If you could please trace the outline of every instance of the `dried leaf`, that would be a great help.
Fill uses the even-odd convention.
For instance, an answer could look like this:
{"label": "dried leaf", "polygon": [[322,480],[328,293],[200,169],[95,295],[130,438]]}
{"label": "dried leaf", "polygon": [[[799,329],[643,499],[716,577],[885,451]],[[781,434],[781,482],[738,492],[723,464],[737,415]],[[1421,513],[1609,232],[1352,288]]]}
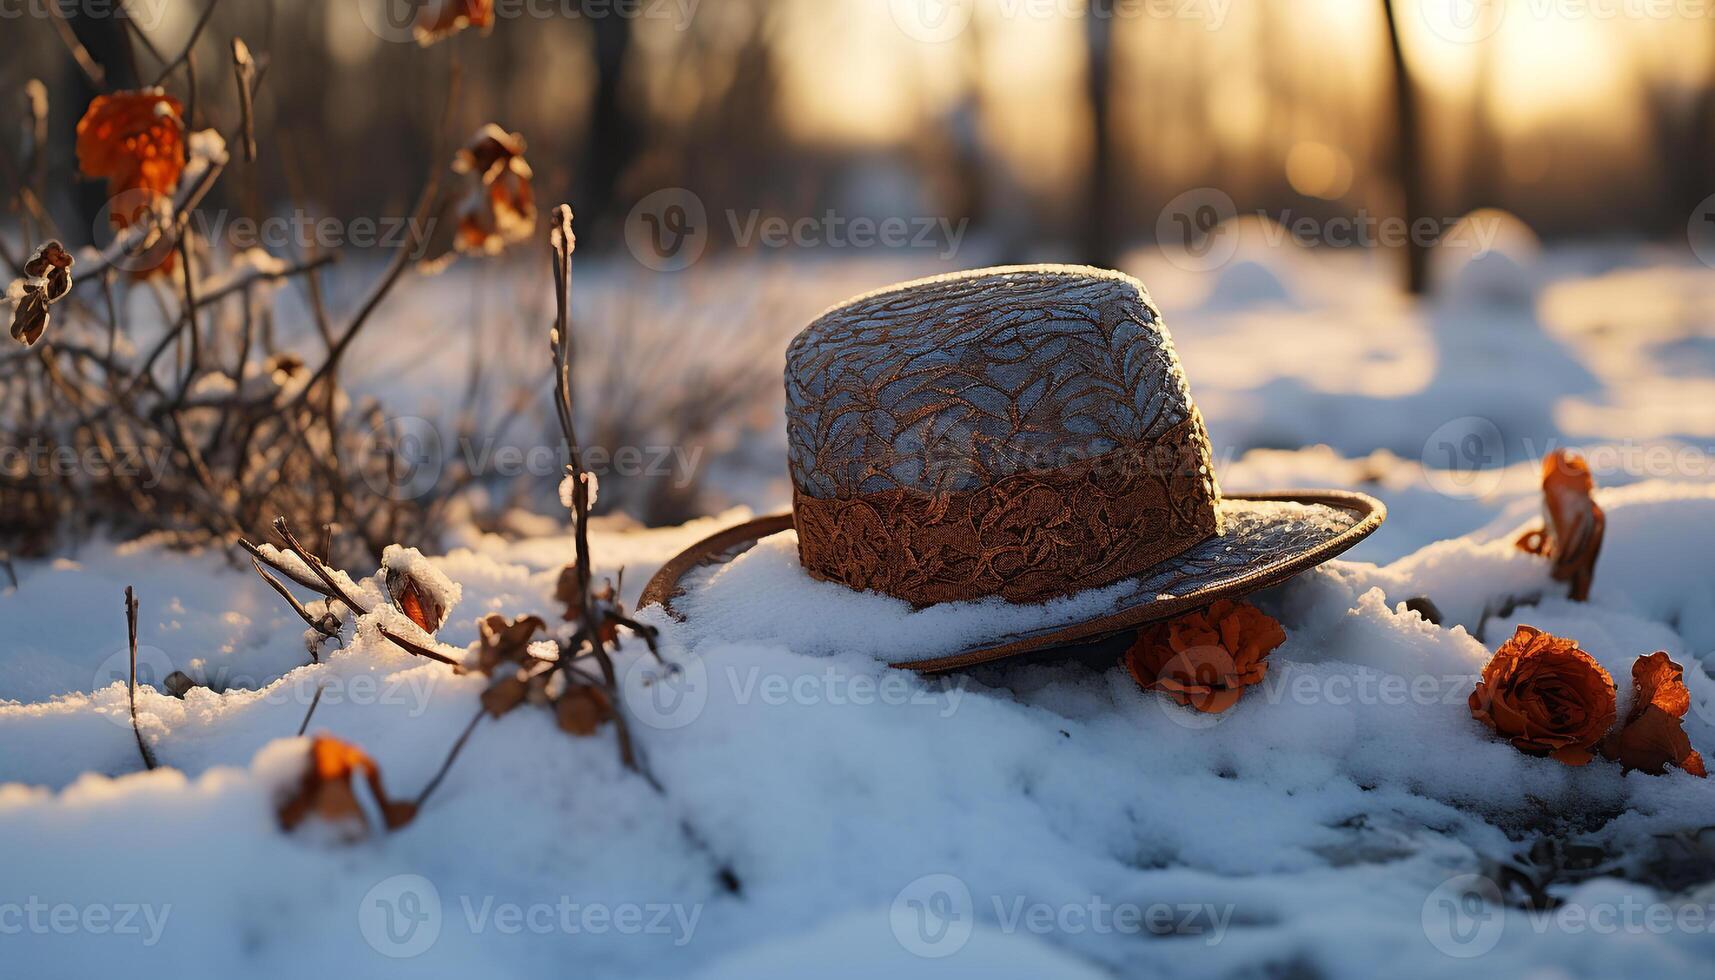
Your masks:
{"label": "dried leaf", "polygon": [[546,628],[546,623],[538,616],[519,617],[509,622],[500,614],[489,614],[478,622],[480,647],[478,669],[485,673],[492,673],[496,667],[503,663],[523,664],[527,659],[528,647],[535,635]]}
{"label": "dried leaf", "polygon": [[10,323],[10,336],[28,347],[38,342],[44,334],[49,322],[49,305],[44,290],[38,286],[32,287],[29,280],[13,284],[11,292],[15,306]]}
{"label": "dried leaf", "polygon": [[594,736],[602,724],[614,718],[612,703],[606,691],[601,688],[587,685],[573,685],[561,696],[556,707],[557,722],[561,730],[575,736],[585,737]]}
{"label": "dried leaf", "polygon": [[519,670],[494,682],[483,694],[481,700],[483,708],[492,718],[499,719],[524,703],[529,691],[529,682],[526,672]]}

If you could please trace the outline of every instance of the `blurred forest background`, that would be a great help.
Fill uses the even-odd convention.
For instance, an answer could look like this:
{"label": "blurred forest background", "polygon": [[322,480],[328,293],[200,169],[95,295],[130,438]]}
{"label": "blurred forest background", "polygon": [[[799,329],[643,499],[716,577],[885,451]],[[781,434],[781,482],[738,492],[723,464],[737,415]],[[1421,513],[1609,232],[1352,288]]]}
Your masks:
{"label": "blurred forest background", "polygon": [[[501,0],[491,36],[469,32],[429,51],[374,29],[376,0],[229,0],[218,5],[198,47],[207,74],[228,72],[224,38],[240,34],[267,66],[257,112],[281,144],[246,181],[216,190],[280,212],[298,206],[338,218],[405,213],[431,145],[452,58],[464,66],[460,133],[490,119],[527,136],[539,200],[576,202],[587,249],[614,248],[613,223],[654,190],[687,188],[711,214],[918,216],[964,220],[993,260],[1079,260],[1112,264],[1123,247],[1153,240],[1162,206],[1187,189],[1210,186],[1231,194],[1239,209],[1317,218],[1410,212],[1449,220],[1483,205],[1513,211],[1544,237],[1626,236],[1684,243],[1687,217],[1715,186],[1715,19],[1709,5],[1514,0],[1005,0]],[[19,92],[30,77],[46,81],[57,113],[45,166],[58,175],[76,172],[67,107],[86,105],[90,93],[47,16],[28,16],[20,0],[0,28],[0,91]],[[133,15],[159,51],[177,52],[204,10],[198,0],[133,0]],[[228,78],[195,106],[202,123],[232,131],[239,110]],[[93,183],[48,205],[72,227],[88,228],[102,191]],[[16,97],[0,110],[10,133],[29,117]],[[928,38],[910,22],[944,26],[948,16],[964,28]],[[733,249],[732,235],[714,234],[709,249]]]}

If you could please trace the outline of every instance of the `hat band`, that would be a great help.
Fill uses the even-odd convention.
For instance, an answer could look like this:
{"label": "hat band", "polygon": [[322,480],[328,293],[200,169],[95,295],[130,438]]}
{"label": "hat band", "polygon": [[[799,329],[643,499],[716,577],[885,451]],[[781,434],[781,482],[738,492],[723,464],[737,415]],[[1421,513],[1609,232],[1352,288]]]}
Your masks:
{"label": "hat band", "polygon": [[1063,466],[1016,472],[980,489],[935,494],[900,488],[822,500],[794,490],[794,517],[802,566],[815,578],[895,596],[919,606],[999,596],[1016,603],[1039,603],[1134,576],[1182,553],[1219,531],[1218,491],[1200,418],[1194,414],[1159,438]]}

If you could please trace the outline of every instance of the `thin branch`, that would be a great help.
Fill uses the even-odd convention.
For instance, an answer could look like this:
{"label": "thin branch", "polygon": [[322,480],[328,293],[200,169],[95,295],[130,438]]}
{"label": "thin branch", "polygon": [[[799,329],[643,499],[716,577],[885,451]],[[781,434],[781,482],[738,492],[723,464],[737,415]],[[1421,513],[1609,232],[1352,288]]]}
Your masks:
{"label": "thin branch", "polygon": [[465,745],[486,713],[486,709],[480,707],[452,747],[448,755],[435,775],[415,800],[415,806],[419,811],[444,779],[448,771],[463,749]]}
{"label": "thin branch", "polygon": [[128,692],[130,717],[138,749],[147,770],[155,770],[159,764],[153,752],[142,736],[137,718],[136,705],[136,676],[138,613],[139,603],[135,597],[133,587],[127,586],[125,592],[125,600],[129,648],[129,687]]}
{"label": "thin branch", "polygon": [[[100,91],[107,91],[107,85],[104,70],[93,58],[78,38],[62,12],[59,4],[56,0],[45,5],[57,34],[94,88]],[[125,16],[126,22],[131,19]]]}
{"label": "thin branch", "polygon": [[438,195],[447,144],[450,140],[450,128],[460,86],[460,70],[455,62],[451,73],[445,111],[435,142],[430,171],[408,226],[414,233],[396,252],[389,266],[343,333],[334,343],[324,361],[293,400],[292,407],[303,403],[318,383],[331,375],[360,330],[390,292],[410,263],[412,255],[421,243],[417,239]]}
{"label": "thin branch", "polygon": [[303,736],[318,705],[325,689],[322,686],[318,685],[310,705],[303,719],[297,732],[297,736]]}
{"label": "thin branch", "polygon": [[235,36],[232,40],[234,74],[238,90],[241,125],[243,157],[246,163],[254,163],[257,158],[257,143],[255,135],[253,102],[256,73],[256,65],[248,47],[240,37]]}
{"label": "thin branch", "polygon": [[[319,619],[313,616],[302,603],[297,600],[282,583],[265,569],[257,558],[252,557],[252,563],[258,573],[281,597],[285,599],[306,624],[328,638],[336,638],[340,632],[326,622],[326,617]],[[312,650],[312,660],[320,660]]]}
{"label": "thin branch", "polygon": [[172,72],[180,65],[187,62],[203,31],[206,27],[219,0],[209,0],[191,32],[181,53],[172,61],[166,65],[150,85],[154,87],[161,86]]}

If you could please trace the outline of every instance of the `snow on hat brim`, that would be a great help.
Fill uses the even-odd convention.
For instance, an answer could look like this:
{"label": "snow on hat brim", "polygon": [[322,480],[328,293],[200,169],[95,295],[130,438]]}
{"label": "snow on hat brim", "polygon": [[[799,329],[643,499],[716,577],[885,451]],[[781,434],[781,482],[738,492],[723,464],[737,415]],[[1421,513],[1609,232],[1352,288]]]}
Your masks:
{"label": "snow on hat brim", "polygon": [[694,545],[664,565],[645,589],[640,606],[661,605],[689,632],[689,638],[776,643],[804,653],[863,652],[903,668],[933,673],[1090,641],[1272,586],[1341,554],[1378,529],[1387,513],[1382,502],[1361,493],[1320,490],[1225,496],[1220,502],[1224,531],[1144,574],[1040,604],[1014,604],[998,598],[915,607],[900,599],[814,579],[801,568],[791,514],[763,518],[730,528]]}

